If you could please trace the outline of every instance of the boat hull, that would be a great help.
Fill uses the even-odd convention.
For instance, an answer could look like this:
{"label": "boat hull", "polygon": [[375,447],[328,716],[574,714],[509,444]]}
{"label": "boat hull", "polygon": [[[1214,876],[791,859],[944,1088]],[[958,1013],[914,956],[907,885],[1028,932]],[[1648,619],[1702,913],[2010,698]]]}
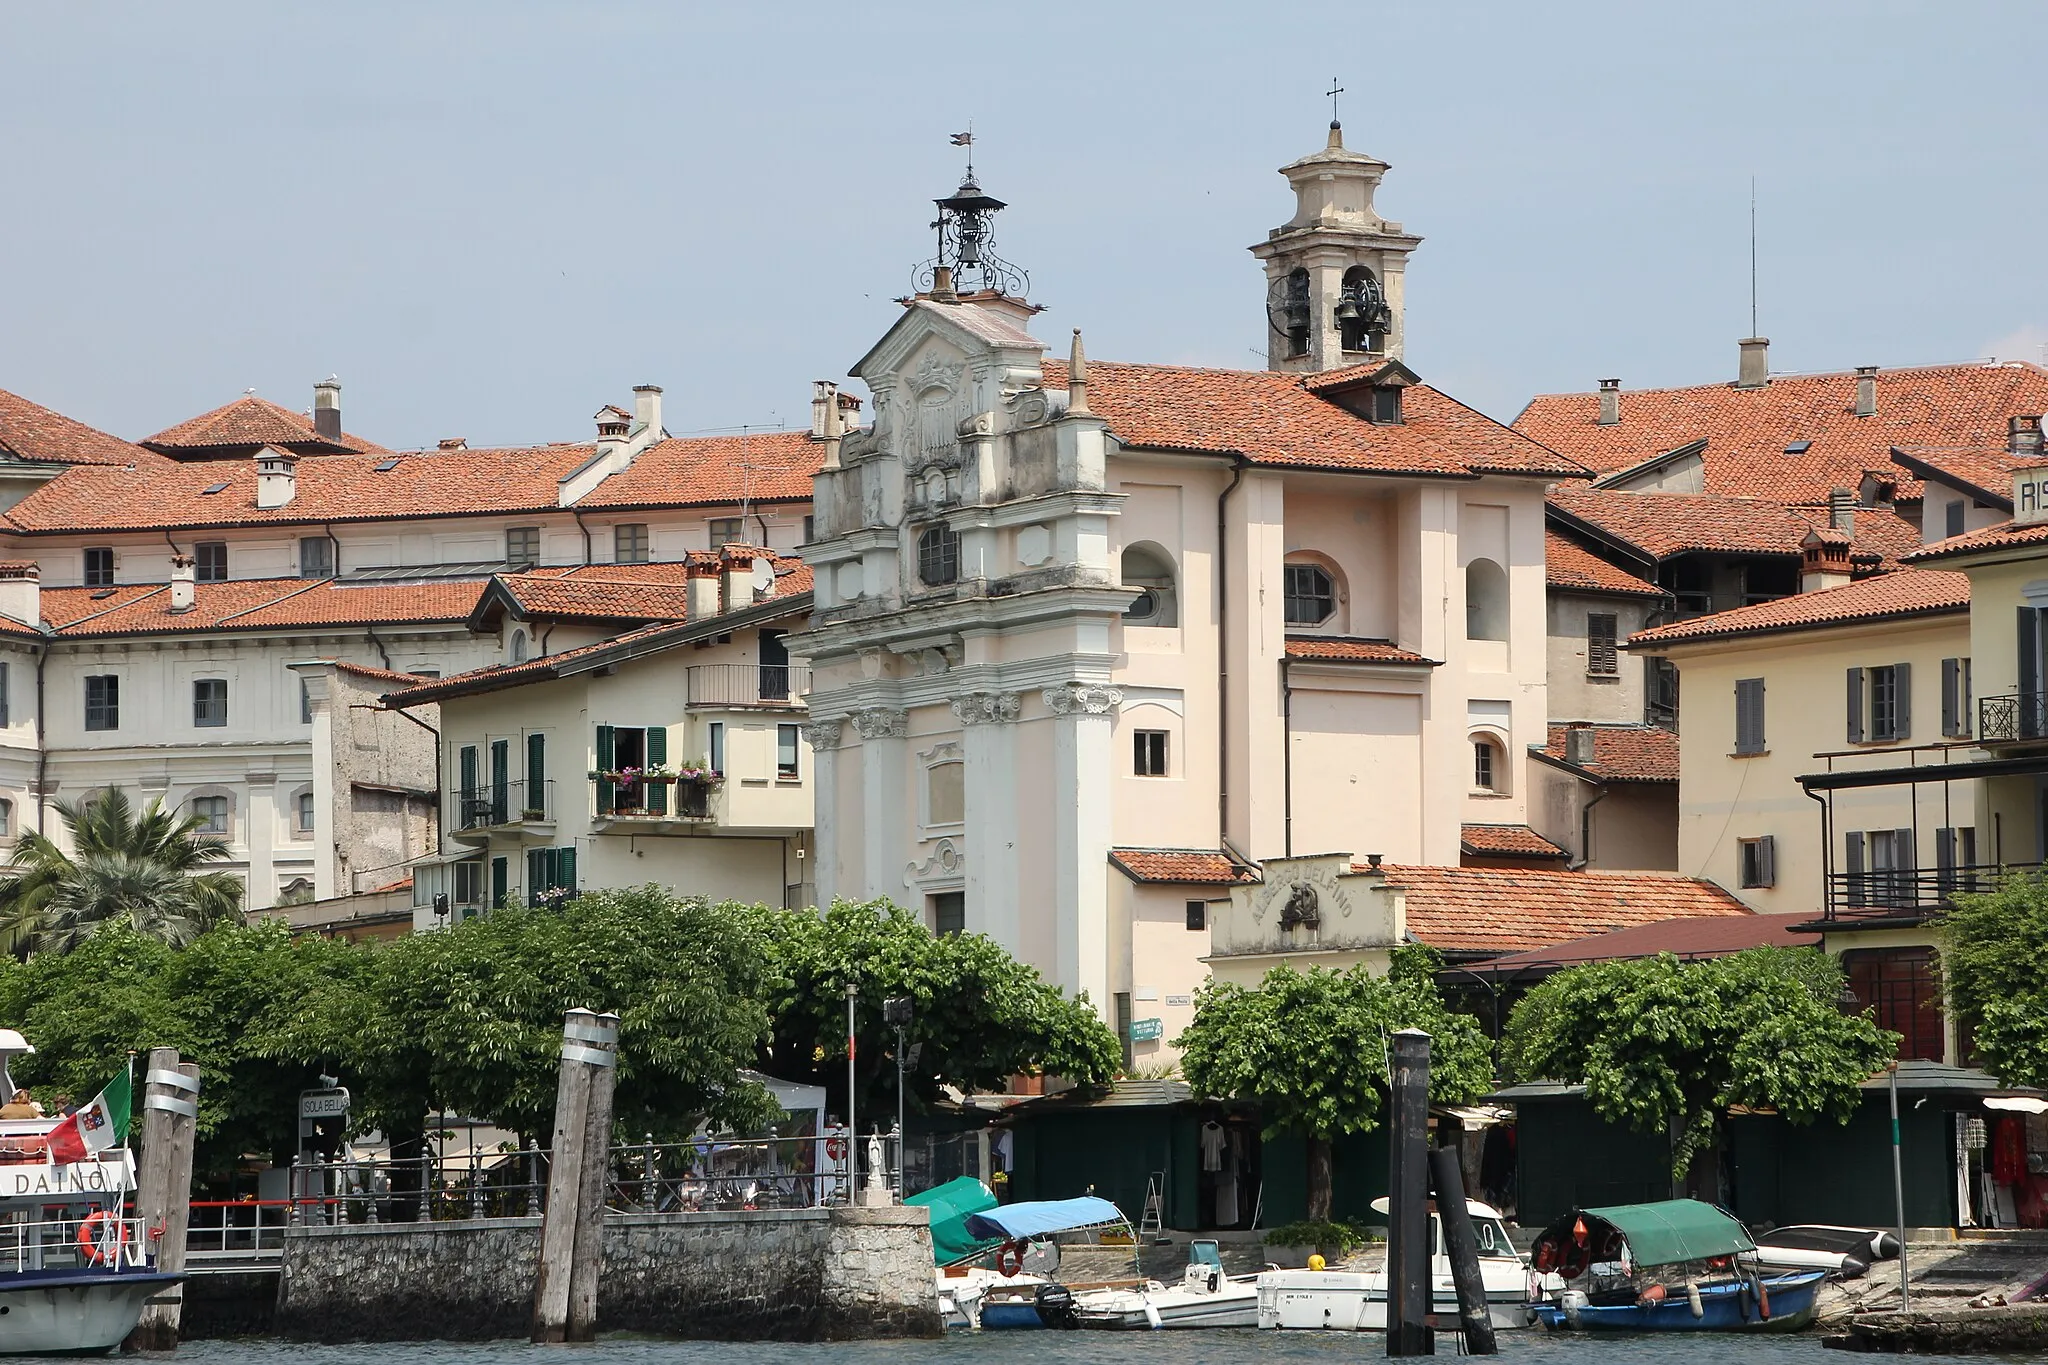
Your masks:
{"label": "boat hull", "polygon": [[[1273,1271],[1260,1275],[1257,1326],[1262,1329],[1326,1330],[1383,1332],[1387,1328],[1387,1309],[1383,1273],[1360,1274],[1343,1272]],[[1489,1319],[1497,1329],[1509,1330],[1529,1327],[1534,1319],[1527,1301],[1527,1278],[1518,1271],[1510,1277],[1503,1268],[1486,1287]],[[1432,1314],[1455,1318],[1460,1311],[1454,1290],[1437,1287],[1432,1294]]]}
{"label": "boat hull", "polygon": [[1076,1300],[1077,1315],[1083,1328],[1118,1330],[1142,1330],[1252,1328],[1258,1325],[1259,1295],[1256,1286],[1243,1283],[1213,1294],[1170,1288],[1148,1294],[1135,1291],[1111,1291],[1105,1298],[1093,1299],[1084,1295]]}
{"label": "boat hull", "polygon": [[184,1277],[150,1271],[100,1272],[66,1270],[0,1276],[0,1356],[103,1354],[119,1346],[137,1324],[146,1300]]}
{"label": "boat hull", "polygon": [[1538,1319],[1554,1330],[1642,1332],[1797,1332],[1811,1325],[1817,1313],[1817,1294],[1826,1273],[1817,1270],[1765,1277],[1762,1282],[1770,1305],[1770,1317],[1763,1317],[1756,1296],[1743,1284],[1725,1283],[1701,1287],[1702,1314],[1695,1318],[1683,1290],[1672,1290],[1665,1299],[1652,1304],[1586,1305],[1569,1312],[1559,1304],[1547,1303],[1534,1306]]}

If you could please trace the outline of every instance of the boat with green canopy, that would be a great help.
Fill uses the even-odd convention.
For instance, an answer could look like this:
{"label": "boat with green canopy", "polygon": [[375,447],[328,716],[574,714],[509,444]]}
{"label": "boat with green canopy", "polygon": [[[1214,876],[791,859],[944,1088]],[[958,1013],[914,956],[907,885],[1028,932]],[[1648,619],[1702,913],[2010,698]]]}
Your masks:
{"label": "boat with green canopy", "polygon": [[1758,1267],[1756,1244],[1741,1222],[1722,1209],[1695,1199],[1577,1209],[1546,1227],[1533,1244],[1532,1307],[1546,1326],[1571,1330],[1654,1331],[1797,1331],[1812,1322],[1822,1271],[1769,1275]]}

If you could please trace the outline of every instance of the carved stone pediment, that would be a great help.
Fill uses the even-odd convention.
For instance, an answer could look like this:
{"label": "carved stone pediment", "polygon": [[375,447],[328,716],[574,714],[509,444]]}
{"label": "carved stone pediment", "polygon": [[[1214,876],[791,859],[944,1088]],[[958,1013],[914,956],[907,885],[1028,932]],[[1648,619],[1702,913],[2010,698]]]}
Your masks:
{"label": "carved stone pediment", "polygon": [[922,395],[933,390],[943,390],[949,393],[956,389],[965,371],[964,364],[945,361],[937,352],[928,352],[915,370],[904,379],[913,392]]}

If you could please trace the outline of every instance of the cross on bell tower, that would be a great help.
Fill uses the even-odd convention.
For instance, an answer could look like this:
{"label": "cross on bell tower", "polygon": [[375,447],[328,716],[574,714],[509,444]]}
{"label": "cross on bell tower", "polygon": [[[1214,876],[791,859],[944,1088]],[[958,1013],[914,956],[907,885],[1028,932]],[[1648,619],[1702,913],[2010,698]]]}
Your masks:
{"label": "cross on bell tower", "polygon": [[1423,240],[1376,213],[1372,200],[1389,163],[1345,148],[1335,103],[1344,88],[1332,79],[1332,116],[1326,148],[1281,168],[1298,197],[1295,216],[1249,250],[1265,265],[1269,370],[1315,373],[1402,355],[1404,280],[1407,257]]}

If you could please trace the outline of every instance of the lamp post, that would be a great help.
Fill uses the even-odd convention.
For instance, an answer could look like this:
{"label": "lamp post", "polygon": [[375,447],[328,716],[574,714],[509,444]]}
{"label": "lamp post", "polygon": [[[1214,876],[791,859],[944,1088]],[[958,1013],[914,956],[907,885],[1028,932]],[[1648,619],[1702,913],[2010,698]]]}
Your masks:
{"label": "lamp post", "polygon": [[1898,1103],[1898,1063],[1895,1059],[1890,1065],[1888,1082],[1892,1146],[1892,1159],[1897,1225],[1901,1312],[1911,1312],[1906,1225],[1903,1195],[1901,1130]]}
{"label": "lamp post", "polygon": [[848,1096],[847,1149],[848,1171],[847,1202],[849,1206],[855,1204],[858,1185],[858,1151],[856,1109],[856,1040],[855,1009],[858,996],[857,983],[850,979],[845,988],[847,1007],[847,1058],[849,1091]]}
{"label": "lamp post", "polygon": [[905,1169],[904,1152],[905,1130],[905,1056],[906,1031],[914,1019],[914,1003],[909,997],[891,997],[884,1000],[884,1022],[896,1028],[896,1055],[898,1112],[896,1164],[897,1170],[897,1194],[899,1201],[905,1192]]}

